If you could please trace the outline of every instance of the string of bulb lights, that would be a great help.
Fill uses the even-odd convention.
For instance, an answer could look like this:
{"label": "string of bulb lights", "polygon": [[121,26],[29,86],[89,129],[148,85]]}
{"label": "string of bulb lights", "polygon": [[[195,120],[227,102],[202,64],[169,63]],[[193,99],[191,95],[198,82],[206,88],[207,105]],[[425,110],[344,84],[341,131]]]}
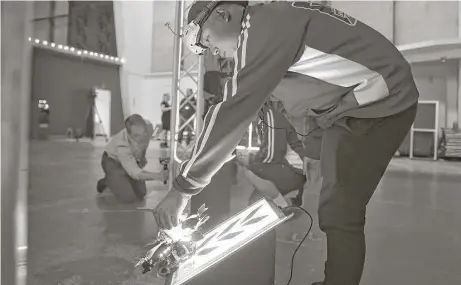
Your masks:
{"label": "string of bulb lights", "polygon": [[30,37],[27,39],[34,44],[70,53],[73,53],[78,56],[91,58],[101,60],[112,62],[117,64],[121,64],[125,63],[125,59],[99,53],[85,50],[78,49],[66,45],[58,44],[44,40],[37,39],[33,39]]}

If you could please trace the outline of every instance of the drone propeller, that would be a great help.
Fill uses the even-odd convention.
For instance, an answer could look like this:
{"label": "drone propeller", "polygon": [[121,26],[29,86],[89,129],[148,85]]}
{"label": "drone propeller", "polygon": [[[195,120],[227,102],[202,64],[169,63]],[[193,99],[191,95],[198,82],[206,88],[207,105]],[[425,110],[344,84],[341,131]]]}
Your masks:
{"label": "drone propeller", "polygon": [[204,203],[198,210],[197,213],[198,216],[201,216],[204,212],[208,210],[208,209]]}
{"label": "drone propeller", "polygon": [[209,220],[210,216],[206,215],[202,217],[201,217],[196,225],[195,224],[194,230],[196,230],[204,224]]}

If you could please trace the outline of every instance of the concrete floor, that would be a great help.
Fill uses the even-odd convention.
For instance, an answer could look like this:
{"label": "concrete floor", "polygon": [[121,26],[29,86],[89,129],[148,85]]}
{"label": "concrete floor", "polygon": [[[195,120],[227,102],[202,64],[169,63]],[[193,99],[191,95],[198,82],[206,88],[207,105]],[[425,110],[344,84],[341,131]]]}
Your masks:
{"label": "concrete floor", "polygon": [[[95,185],[102,174],[99,162],[103,147],[85,142],[31,142],[31,157],[29,201],[29,244],[28,285],[81,285],[86,284],[159,285],[164,283],[152,274],[143,275],[133,268],[134,262],[146,252],[144,246],[156,232],[156,225],[151,214],[133,210],[133,206],[118,205],[110,195],[96,196]],[[405,159],[394,159],[369,206],[367,229],[368,254],[362,285],[410,284],[414,285],[461,284],[461,163],[450,162],[412,161]],[[322,278],[325,253],[325,239],[315,223],[313,233],[300,251],[295,261],[293,285],[307,285]],[[278,230],[276,284],[285,285],[289,274],[289,263],[298,238],[308,228],[308,220],[300,220],[280,226]],[[144,206],[153,207],[166,192],[166,187],[158,182],[148,183],[149,193]],[[306,191],[305,199],[308,210],[315,216],[319,185],[311,185]],[[243,184],[235,189],[233,203],[236,208],[243,203],[248,192]],[[159,150],[154,146],[149,152],[149,169],[158,169]]]}

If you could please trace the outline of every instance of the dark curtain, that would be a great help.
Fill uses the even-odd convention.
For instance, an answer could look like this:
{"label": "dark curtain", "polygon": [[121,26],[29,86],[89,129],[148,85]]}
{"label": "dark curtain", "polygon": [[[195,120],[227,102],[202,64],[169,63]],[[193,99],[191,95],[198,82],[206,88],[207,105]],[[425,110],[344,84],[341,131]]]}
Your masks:
{"label": "dark curtain", "polygon": [[123,128],[123,117],[120,85],[119,66],[90,59],[83,59],[79,57],[60,53],[48,49],[35,48],[33,54],[33,61],[31,105],[32,110],[31,123],[31,138],[38,138],[38,111],[37,104],[38,100],[46,100],[50,106],[50,111],[48,135],[64,135],[68,127],[75,128],[80,128],[82,132],[88,131],[88,118],[91,118],[92,88],[98,87],[110,90],[112,95],[111,102],[111,133],[114,134]]}
{"label": "dark curtain", "polygon": [[68,43],[69,45],[81,49],[105,54],[115,56],[117,56],[116,36],[114,14],[113,1],[69,1]]}

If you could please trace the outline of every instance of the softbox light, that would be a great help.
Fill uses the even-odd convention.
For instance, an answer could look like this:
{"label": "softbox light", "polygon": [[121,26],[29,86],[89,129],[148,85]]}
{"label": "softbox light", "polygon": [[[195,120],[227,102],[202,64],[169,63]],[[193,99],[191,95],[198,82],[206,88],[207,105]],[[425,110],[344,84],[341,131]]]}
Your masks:
{"label": "softbox light", "polygon": [[246,245],[255,240],[293,216],[291,215],[287,216],[270,200],[263,198],[222,223],[215,228],[204,235],[203,239],[197,242],[197,248],[195,254],[182,263],[174,273],[167,277],[165,285],[180,285],[209,269],[232,254],[241,249]]}

